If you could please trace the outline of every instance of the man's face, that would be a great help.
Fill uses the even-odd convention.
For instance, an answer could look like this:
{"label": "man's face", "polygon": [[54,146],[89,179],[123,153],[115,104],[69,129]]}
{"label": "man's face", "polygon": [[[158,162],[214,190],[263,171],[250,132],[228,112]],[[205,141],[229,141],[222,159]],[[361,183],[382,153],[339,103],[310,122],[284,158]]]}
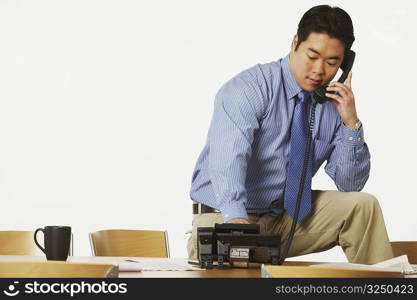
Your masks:
{"label": "man's face", "polygon": [[295,48],[298,37],[294,37],[291,49],[290,58],[290,67],[291,71],[294,76],[296,81],[300,87],[306,91],[312,92],[317,89],[320,85],[324,85],[330,82],[336,74],[343,60],[345,47],[343,43],[339,40],[331,37],[324,33],[318,33],[312,32],[306,41],[301,42],[297,50]]}

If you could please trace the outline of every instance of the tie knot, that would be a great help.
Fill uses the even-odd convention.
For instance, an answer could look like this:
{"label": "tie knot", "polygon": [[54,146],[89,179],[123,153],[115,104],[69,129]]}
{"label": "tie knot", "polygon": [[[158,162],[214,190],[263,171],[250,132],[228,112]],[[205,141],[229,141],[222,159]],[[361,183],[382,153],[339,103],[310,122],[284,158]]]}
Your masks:
{"label": "tie knot", "polygon": [[310,93],[306,91],[303,90],[297,94],[298,100],[303,104],[307,102],[310,96]]}

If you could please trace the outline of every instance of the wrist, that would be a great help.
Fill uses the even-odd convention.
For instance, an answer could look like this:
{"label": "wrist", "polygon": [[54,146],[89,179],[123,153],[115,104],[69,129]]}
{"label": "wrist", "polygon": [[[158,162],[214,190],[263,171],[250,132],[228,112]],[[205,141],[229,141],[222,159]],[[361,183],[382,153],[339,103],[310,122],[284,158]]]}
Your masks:
{"label": "wrist", "polygon": [[343,122],[345,126],[346,127],[352,130],[359,130],[359,129],[361,126],[361,121],[357,118],[356,118],[352,119],[353,120],[347,122]]}

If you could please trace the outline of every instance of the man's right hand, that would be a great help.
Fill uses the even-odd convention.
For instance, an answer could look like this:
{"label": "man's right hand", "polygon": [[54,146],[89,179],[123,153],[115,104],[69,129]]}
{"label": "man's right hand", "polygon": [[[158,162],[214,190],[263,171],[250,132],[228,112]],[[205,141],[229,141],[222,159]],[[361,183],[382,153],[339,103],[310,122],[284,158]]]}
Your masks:
{"label": "man's right hand", "polygon": [[240,224],[250,224],[248,220],[247,219],[239,218],[234,218],[236,219],[232,219],[225,223]]}

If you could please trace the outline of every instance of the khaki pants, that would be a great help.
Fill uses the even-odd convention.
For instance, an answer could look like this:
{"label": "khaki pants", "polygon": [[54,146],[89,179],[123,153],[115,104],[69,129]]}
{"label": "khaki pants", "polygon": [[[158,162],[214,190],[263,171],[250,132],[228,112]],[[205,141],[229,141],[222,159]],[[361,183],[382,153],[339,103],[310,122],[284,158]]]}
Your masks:
{"label": "khaki pants", "polygon": [[[371,264],[379,262],[393,257],[393,253],[390,245],[381,209],[376,198],[369,194],[357,192],[313,191],[313,211],[302,223],[297,225],[292,243],[287,257],[303,255],[310,253],[325,251],[337,245],[341,246],[349,262]],[[290,231],[292,219],[284,212],[279,216],[273,216],[266,214],[249,214],[249,221],[260,225],[261,234],[277,234],[281,236],[282,244],[287,243],[284,239]],[[194,214],[192,233],[188,241],[188,254],[190,259],[197,259],[197,248],[196,239],[198,227],[212,227],[216,223],[224,223],[220,213]]]}

